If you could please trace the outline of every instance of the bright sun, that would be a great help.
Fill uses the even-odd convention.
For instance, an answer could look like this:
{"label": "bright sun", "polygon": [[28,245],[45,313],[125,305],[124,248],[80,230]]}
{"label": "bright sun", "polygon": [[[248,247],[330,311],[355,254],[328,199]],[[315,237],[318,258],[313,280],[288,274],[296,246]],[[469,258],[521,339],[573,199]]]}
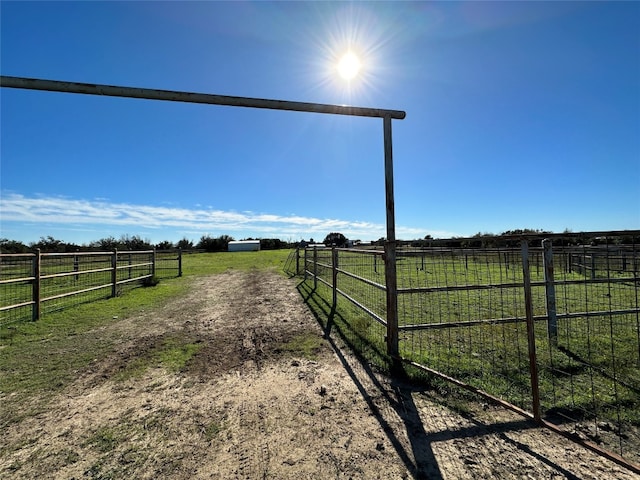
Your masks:
{"label": "bright sun", "polygon": [[358,57],[352,52],[347,52],[341,59],[338,64],[337,69],[339,74],[346,80],[351,80],[356,77],[359,72],[361,68],[361,63]]}

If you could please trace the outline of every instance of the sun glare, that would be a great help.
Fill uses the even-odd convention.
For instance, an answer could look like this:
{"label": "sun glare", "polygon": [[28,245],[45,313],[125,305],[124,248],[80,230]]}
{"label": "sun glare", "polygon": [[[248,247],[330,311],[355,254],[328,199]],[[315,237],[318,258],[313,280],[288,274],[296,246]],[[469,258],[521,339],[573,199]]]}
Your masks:
{"label": "sun glare", "polygon": [[358,74],[362,66],[360,61],[358,57],[352,52],[348,52],[342,57],[337,66],[337,69],[340,76],[346,80],[351,80],[355,78]]}

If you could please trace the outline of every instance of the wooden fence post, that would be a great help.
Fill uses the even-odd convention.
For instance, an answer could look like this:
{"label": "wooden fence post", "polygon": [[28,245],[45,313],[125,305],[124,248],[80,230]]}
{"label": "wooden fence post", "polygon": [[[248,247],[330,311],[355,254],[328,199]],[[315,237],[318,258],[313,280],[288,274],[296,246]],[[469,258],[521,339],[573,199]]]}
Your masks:
{"label": "wooden fence post", "polygon": [[548,319],[547,326],[549,338],[553,345],[557,345],[557,321],[556,298],[554,279],[554,273],[553,256],[552,243],[550,239],[544,239],[542,242],[543,249],[544,263],[545,294],[547,314]]}
{"label": "wooden fence post", "polygon": [[115,248],[112,254],[112,259],[111,280],[112,288],[111,297],[116,297],[117,293],[117,258],[118,252]]}
{"label": "wooden fence post", "polygon": [[181,277],[182,275],[182,248],[179,248],[178,251],[178,276]]}
{"label": "wooden fence post", "polygon": [[33,303],[34,301],[32,312],[32,320],[34,321],[39,319],[41,314],[41,304],[40,300],[41,296],[41,250],[38,248],[34,257],[33,271],[34,281],[33,279],[32,297]]}
{"label": "wooden fence post", "polygon": [[153,248],[152,254],[152,258],[151,273],[152,277],[155,277],[156,273],[156,248]]}
{"label": "wooden fence post", "polygon": [[534,418],[537,422],[541,421],[539,386],[535,337],[535,328],[533,316],[533,310],[531,284],[531,279],[529,263],[529,248],[527,240],[522,240],[521,245],[524,288],[525,304],[526,320],[528,343],[529,363],[532,397],[532,407]]}

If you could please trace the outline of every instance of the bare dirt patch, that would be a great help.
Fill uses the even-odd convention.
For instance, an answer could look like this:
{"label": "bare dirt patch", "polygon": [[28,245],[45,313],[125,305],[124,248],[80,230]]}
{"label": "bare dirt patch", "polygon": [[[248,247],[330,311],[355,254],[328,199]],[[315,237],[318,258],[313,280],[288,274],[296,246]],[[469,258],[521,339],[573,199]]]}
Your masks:
{"label": "bare dirt patch", "polygon": [[[121,340],[116,352],[79,373],[77,381],[49,401],[47,409],[3,429],[0,453],[0,478],[155,478],[286,479],[519,478],[620,479],[639,478],[631,472],[551,432],[538,428],[507,411],[488,406],[473,415],[460,415],[443,406],[427,392],[387,378],[356,360],[334,339],[324,340],[320,327],[304,305],[293,283],[274,272],[233,272],[193,280],[191,293],[159,311],[146,312],[143,316],[120,320],[94,334],[115,335]],[[169,345],[179,352],[184,344],[194,350],[180,369],[168,368],[156,353]]]}

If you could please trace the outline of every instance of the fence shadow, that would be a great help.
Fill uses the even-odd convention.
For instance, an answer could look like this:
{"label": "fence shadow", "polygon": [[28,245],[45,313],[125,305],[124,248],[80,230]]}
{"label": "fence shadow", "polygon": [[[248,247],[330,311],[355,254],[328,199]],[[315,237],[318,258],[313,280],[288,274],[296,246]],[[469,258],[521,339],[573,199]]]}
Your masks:
{"label": "fence shadow", "polygon": [[[397,393],[402,402],[390,397],[389,393],[383,387],[366,361],[360,356],[358,350],[353,350],[359,368],[355,368],[337,343],[332,334],[335,330],[341,341],[352,347],[353,345],[345,333],[341,324],[336,324],[335,319],[337,314],[327,302],[319,295],[314,295],[314,290],[303,282],[296,287],[325,333],[325,337],[370,409],[390,442],[404,463],[413,478],[443,479],[435,457],[427,441],[425,444],[426,435],[417,410],[413,402],[407,402],[405,398],[412,398],[410,392],[407,396],[404,388],[410,388],[402,384],[397,384]],[[382,395],[391,407],[398,413],[402,412],[401,417],[407,426],[407,432],[411,446],[411,452],[407,451],[401,440],[397,437],[396,432],[373,399]],[[375,391],[369,392],[363,382],[369,384],[373,383]],[[366,378],[361,379],[357,370],[363,372]]]}
{"label": "fence shadow", "polygon": [[[296,288],[323,330],[325,338],[332,348],[391,444],[405,465],[412,478],[440,480],[444,478],[433,447],[436,443],[456,439],[481,437],[492,434],[549,467],[569,480],[579,480],[578,476],[520,442],[509,437],[507,432],[517,432],[538,427],[532,420],[523,419],[494,424],[486,424],[468,415],[461,415],[472,424],[460,429],[451,430],[444,428],[434,432],[427,432],[420,416],[420,411],[414,400],[414,393],[428,391],[428,387],[410,382],[404,375],[391,379],[388,385],[383,384],[374,368],[362,355],[353,340],[354,331],[349,331],[349,325],[321,295],[317,295],[313,288],[301,281]],[[398,431],[398,423],[394,416],[400,419],[404,431]],[[344,355],[344,345],[350,349],[350,355]],[[365,341],[362,337],[358,337],[357,342]],[[406,435],[407,442],[402,439]]]}

